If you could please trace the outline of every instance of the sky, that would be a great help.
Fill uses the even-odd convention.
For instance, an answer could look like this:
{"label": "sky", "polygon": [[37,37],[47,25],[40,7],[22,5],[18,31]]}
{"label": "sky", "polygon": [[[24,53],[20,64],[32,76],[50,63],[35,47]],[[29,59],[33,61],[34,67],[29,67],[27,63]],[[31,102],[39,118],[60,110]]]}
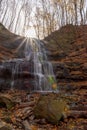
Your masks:
{"label": "sky", "polygon": [[[25,17],[24,10],[25,12],[24,7],[21,11],[20,16],[18,20],[17,29],[15,33],[15,28],[18,15],[19,11],[20,11],[21,5],[22,5],[24,0],[15,0],[17,5],[16,4],[16,9],[15,7],[16,11],[15,16],[14,23],[11,29],[9,30],[12,32],[17,34],[22,35],[29,37],[33,37],[37,38],[35,31],[35,28],[34,30],[32,22],[30,22],[30,27],[26,26],[25,27],[26,31],[25,29],[25,33],[24,34],[23,28]],[[8,0],[8,9],[6,12],[6,15],[3,21],[3,26],[4,24],[7,29],[8,27],[8,26],[10,23],[11,18],[12,14],[11,13],[12,7],[11,2],[15,1],[13,0],[9,0],[11,1]],[[0,20],[0,22],[2,22],[3,16],[5,12],[6,8],[7,5],[6,0],[3,0],[2,7],[2,11],[0,11],[0,17],[1,15]],[[32,3],[31,8],[32,12],[31,13],[31,17],[33,17],[34,13],[35,8],[34,10],[35,1],[37,0],[28,0],[28,2]],[[25,0],[25,2],[26,4],[27,0]]]}
{"label": "sky", "polygon": [[[39,8],[40,6],[40,11],[42,11],[42,6],[40,2],[42,1],[40,0],[2,0],[2,6],[0,6],[0,22],[7,28],[12,32],[17,34],[20,35],[28,37],[33,37],[37,38],[36,31],[33,25],[37,24],[35,22],[35,18],[34,16],[36,12],[36,10],[35,12],[36,6],[37,4]],[[58,15],[57,14],[54,20],[54,22],[55,20],[57,24],[56,29],[60,29],[58,28],[61,27],[61,18],[60,18],[62,13],[61,12],[62,12],[60,8],[60,11],[59,10],[55,12],[58,12]],[[26,26],[24,23],[25,23],[25,10],[27,5],[28,11],[27,9],[28,14],[30,10],[31,13],[30,18],[31,22],[29,22],[29,26],[26,22]],[[47,0],[46,4],[45,2],[46,6],[48,13],[49,13],[49,10],[53,11],[52,8],[54,9],[54,6],[52,6],[49,4],[48,3],[48,0]],[[12,21],[12,15],[14,19],[13,22],[12,26],[9,29],[10,21]],[[87,9],[86,7],[85,9],[86,6],[87,7],[87,0],[85,0],[86,4],[85,3],[84,9],[84,10]],[[71,12],[68,16],[70,17],[68,18],[74,18],[75,20],[75,17],[71,17],[74,15],[71,15]],[[81,22],[81,18],[78,12],[78,17],[80,20],[79,20],[80,22],[78,23],[82,23]],[[21,13],[20,10],[20,9],[23,4],[23,10],[22,8]],[[6,14],[4,18],[3,17],[5,13],[5,10],[6,12]],[[48,5],[51,7],[51,9],[50,10],[49,8]],[[47,25],[46,27],[48,27],[48,25],[47,23],[44,25]],[[8,6],[7,11],[6,9],[7,5]],[[40,28],[41,27],[42,30],[42,24],[41,24]],[[13,2],[16,1],[16,4]],[[68,0],[65,1],[69,1],[70,4],[70,1]],[[27,4],[25,3],[28,2]],[[20,15],[19,14],[19,13],[20,11]],[[73,25],[75,22],[74,20],[74,22]],[[49,0],[51,1],[53,0]],[[59,0],[61,1],[63,0]],[[19,16],[18,18],[18,14]],[[58,18],[56,17],[58,16]],[[50,23],[49,21],[48,23]],[[16,26],[16,30],[15,28]],[[43,19],[43,16],[42,17]],[[42,23],[42,20],[41,22]],[[25,27],[25,30],[24,28]],[[46,34],[46,31],[45,32]]]}

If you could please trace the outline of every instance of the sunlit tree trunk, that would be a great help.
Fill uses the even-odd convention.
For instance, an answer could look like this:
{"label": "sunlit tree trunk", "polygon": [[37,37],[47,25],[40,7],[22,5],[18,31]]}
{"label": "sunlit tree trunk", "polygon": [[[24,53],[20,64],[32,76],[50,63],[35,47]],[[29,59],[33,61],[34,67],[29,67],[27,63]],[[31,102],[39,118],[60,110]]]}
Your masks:
{"label": "sunlit tree trunk", "polygon": [[83,13],[82,15],[83,7],[83,2],[85,1],[81,0],[80,1],[80,14],[81,20],[81,24],[83,24]]}
{"label": "sunlit tree trunk", "polygon": [[5,11],[3,15],[2,22],[3,23],[6,17],[5,17],[8,10],[8,6],[9,6],[8,4],[8,0],[6,2],[7,7],[6,5],[5,7],[6,7]]}
{"label": "sunlit tree trunk", "polygon": [[2,0],[0,0],[0,11],[1,9]]}
{"label": "sunlit tree trunk", "polygon": [[24,5],[22,4],[20,9],[18,13],[17,20],[16,18],[16,23],[14,32],[16,32],[17,26],[19,20],[20,14],[22,10]]}
{"label": "sunlit tree trunk", "polygon": [[75,25],[79,24],[78,23],[78,19],[77,10],[77,0],[74,0],[74,4],[75,16]]}
{"label": "sunlit tree trunk", "polygon": [[13,1],[12,12],[11,10],[12,13],[10,23],[8,27],[11,31],[15,20],[16,11],[18,3],[17,1],[17,4],[15,0]]}

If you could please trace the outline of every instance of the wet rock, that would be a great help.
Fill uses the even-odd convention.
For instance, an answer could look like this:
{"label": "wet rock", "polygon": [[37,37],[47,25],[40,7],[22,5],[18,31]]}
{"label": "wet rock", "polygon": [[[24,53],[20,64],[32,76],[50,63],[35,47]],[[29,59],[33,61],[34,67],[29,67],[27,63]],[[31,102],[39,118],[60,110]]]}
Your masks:
{"label": "wet rock", "polygon": [[34,114],[36,118],[44,118],[49,122],[53,123],[54,124],[58,124],[58,122],[62,119],[63,119],[66,114],[65,114],[68,109],[66,102],[62,99],[56,99],[50,96],[51,97],[45,96],[41,96],[34,110]]}
{"label": "wet rock", "polygon": [[16,60],[11,61],[7,60],[9,61],[3,61],[5,62],[0,64],[2,64],[0,68],[0,89],[3,90],[7,90],[11,88],[12,86],[14,87],[15,85],[15,89],[20,89],[29,90],[29,91],[33,89],[35,83],[34,82],[34,75],[32,74],[33,72],[33,66],[32,68],[33,64],[32,66],[33,63],[29,61],[18,59]]}

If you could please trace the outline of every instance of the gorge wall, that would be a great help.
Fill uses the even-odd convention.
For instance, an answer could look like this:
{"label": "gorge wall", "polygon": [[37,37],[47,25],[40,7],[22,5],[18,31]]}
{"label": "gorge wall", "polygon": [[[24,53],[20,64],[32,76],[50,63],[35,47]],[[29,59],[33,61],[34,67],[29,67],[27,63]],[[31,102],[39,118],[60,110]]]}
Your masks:
{"label": "gorge wall", "polygon": [[[46,37],[43,41],[45,45],[45,47],[48,53],[48,57],[51,62],[52,62],[54,70],[54,72],[56,76],[59,89],[65,92],[66,91],[73,92],[77,92],[74,90],[80,90],[84,91],[87,87],[87,44],[87,32],[86,25],[84,26],[78,26],[68,25],[64,27],[63,27],[59,30],[55,32],[53,32],[50,36]],[[14,58],[23,58],[24,56],[23,52],[24,48],[24,45],[18,52],[17,49],[19,45],[20,47],[20,43],[25,42],[23,37],[18,36],[9,32],[1,23],[0,25],[0,64],[1,62],[0,71],[0,89],[2,89],[9,88],[9,84],[11,77],[11,72],[7,70],[9,69],[3,68],[2,70],[2,63],[3,59],[5,61]],[[22,86],[27,89],[29,87],[31,88],[32,86],[31,81],[32,83],[33,81],[33,77],[26,72],[27,69],[30,70],[32,65],[31,63],[24,64],[23,62],[22,66],[24,69],[24,73],[20,75],[19,73],[20,85],[17,85],[16,83],[16,88],[22,88]],[[31,82],[30,83],[27,79],[29,79],[29,77]],[[11,68],[11,64],[10,63],[9,68]],[[17,80],[17,77],[14,78]]]}
{"label": "gorge wall", "polygon": [[[49,52],[49,57],[51,61],[53,64],[54,72],[56,75],[57,83],[61,94],[65,95],[65,98],[67,98],[69,102],[72,102],[68,105],[70,105],[70,110],[71,116],[69,117],[73,119],[72,120],[76,122],[76,120],[78,121],[77,126],[76,124],[75,129],[81,130],[80,129],[84,130],[87,129],[87,119],[86,115],[87,111],[87,27],[86,25],[82,26],[78,26],[68,25],[64,27],[63,27],[58,31],[54,32],[48,37],[44,39],[44,42],[46,47],[50,53]],[[80,120],[80,119],[82,119],[81,123]],[[83,123],[84,122],[86,123]]]}
{"label": "gorge wall", "polygon": [[[80,91],[80,90],[85,91],[87,88],[87,27],[86,25],[82,26],[78,26],[68,25],[63,27],[58,31],[54,32],[50,35],[51,36],[45,38],[44,42],[49,51],[50,51],[49,56],[50,59],[53,64],[54,68],[54,72],[55,72],[59,88],[60,89],[65,92],[66,91],[72,92],[76,92]],[[78,90],[78,91],[74,91],[77,90]]]}
{"label": "gorge wall", "polygon": [[[18,58],[18,63],[21,62],[21,69],[25,70],[21,74],[19,73],[15,74],[14,78],[15,82],[15,88],[22,89],[28,89],[32,88],[33,90],[33,76],[31,76],[28,72],[27,74],[27,70],[29,73],[30,69],[31,71],[32,63],[30,62],[25,61],[27,62],[25,63],[20,60],[20,58],[24,58],[24,44],[18,52],[17,50],[18,48],[21,44],[22,43],[26,44],[25,39],[24,37],[18,36],[10,32],[1,24],[0,25],[0,90],[4,89],[8,89],[11,88],[12,73],[13,69],[12,71],[12,66],[15,66],[16,62],[15,60],[11,62],[7,62],[12,59]],[[29,79],[31,80],[28,80]]]}

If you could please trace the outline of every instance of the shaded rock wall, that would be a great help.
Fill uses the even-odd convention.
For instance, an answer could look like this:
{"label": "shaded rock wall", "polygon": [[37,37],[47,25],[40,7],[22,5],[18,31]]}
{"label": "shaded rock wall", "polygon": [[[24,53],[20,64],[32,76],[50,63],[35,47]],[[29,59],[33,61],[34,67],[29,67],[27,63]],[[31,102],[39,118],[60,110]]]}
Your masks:
{"label": "shaded rock wall", "polygon": [[45,45],[50,53],[47,54],[49,54],[49,58],[53,64],[54,68],[54,72],[55,72],[59,88],[65,91],[71,91],[77,89],[86,89],[87,87],[87,27],[86,25],[82,26],[78,26],[68,25],[66,26],[61,28],[60,30],[53,33],[48,37],[44,40]]}
{"label": "shaded rock wall", "polygon": [[0,89],[8,89],[13,88],[18,89],[33,90],[35,85],[35,82],[33,72],[32,66],[33,66],[32,64],[34,63],[26,61],[20,61],[22,62],[18,61],[14,61],[8,62],[10,61],[5,61],[5,62],[1,64],[0,71]]}
{"label": "shaded rock wall", "polygon": [[[60,30],[53,33],[48,37],[44,40],[45,45],[49,53],[48,53],[50,61],[53,63],[54,71],[57,79],[58,87],[60,91],[64,96],[65,94],[65,99],[67,98],[70,103],[69,105],[70,107],[70,111],[67,124],[69,124],[70,119],[71,120],[77,122],[79,122],[77,126],[76,127],[76,124],[74,128],[79,130],[79,125],[82,130],[86,129],[87,123],[87,119],[86,115],[87,111],[87,73],[87,26],[76,26],[68,25],[66,26],[61,28]],[[85,127],[85,123],[84,124],[80,124],[82,123],[78,121],[82,118],[83,122],[86,122],[86,126]]]}
{"label": "shaded rock wall", "polygon": [[20,51],[17,51],[18,45],[19,47],[22,42],[26,43],[25,42],[25,40],[24,42],[25,38],[14,34],[10,32],[1,24],[0,25],[0,62],[4,60],[8,60],[12,58],[23,58],[24,56],[24,47],[23,45]]}
{"label": "shaded rock wall", "polygon": [[[5,89],[10,89],[11,87],[11,83],[13,79],[14,81],[14,87],[20,89],[27,89],[25,90],[35,89],[33,88],[34,86],[34,76],[30,74],[31,70],[34,71],[30,68],[32,67],[32,63],[30,62],[24,61],[26,62],[22,61],[23,62],[19,63],[21,65],[18,65],[18,69],[20,69],[23,71],[20,73],[19,74],[20,70],[16,72],[15,72],[14,76],[12,73],[13,70],[11,69],[14,69],[17,65],[16,66],[16,61],[9,62],[9,60],[13,59],[14,58],[18,58],[18,62],[20,62],[20,58],[24,58],[24,46],[26,42],[26,39],[24,37],[18,36],[10,32],[1,24],[0,25],[0,90]],[[17,50],[21,43],[25,43],[24,44],[18,52]],[[13,77],[11,76],[13,75]]]}

